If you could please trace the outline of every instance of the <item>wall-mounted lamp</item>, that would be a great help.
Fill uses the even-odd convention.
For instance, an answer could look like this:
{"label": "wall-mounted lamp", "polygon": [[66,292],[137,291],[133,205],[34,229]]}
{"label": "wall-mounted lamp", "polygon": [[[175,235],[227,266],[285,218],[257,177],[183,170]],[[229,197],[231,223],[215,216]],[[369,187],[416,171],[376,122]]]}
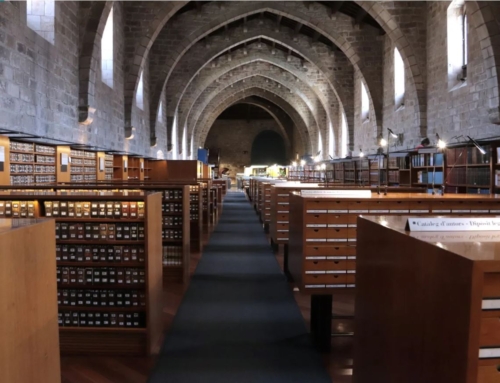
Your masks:
{"label": "wall-mounted lamp", "polygon": [[322,170],[325,170],[326,168],[326,164],[322,164],[321,167]]}
{"label": "wall-mounted lamp", "polygon": [[293,167],[296,167],[297,166],[297,162],[295,161],[293,161],[292,164]]}
{"label": "wall-mounted lamp", "polygon": [[479,150],[481,154],[485,155],[487,153],[485,149],[481,146],[480,146],[478,142],[469,136],[466,136],[471,143]]}
{"label": "wall-mounted lamp", "polygon": [[303,166],[307,163],[306,162],[305,160],[301,160],[300,163],[301,166]]}
{"label": "wall-mounted lamp", "polygon": [[358,149],[360,150],[359,157],[362,157],[360,158],[364,157],[364,153],[361,147]]}
{"label": "wall-mounted lamp", "polygon": [[383,147],[387,146],[387,140],[383,138],[382,134],[380,134],[378,139],[378,143],[380,147]]}
{"label": "wall-mounted lamp", "polygon": [[388,130],[388,131],[390,135],[394,138],[398,138],[398,135],[393,132],[389,127]]}
{"label": "wall-mounted lamp", "polygon": [[438,148],[441,149],[445,149],[447,145],[445,141],[441,139],[438,133],[436,133],[437,145]]}

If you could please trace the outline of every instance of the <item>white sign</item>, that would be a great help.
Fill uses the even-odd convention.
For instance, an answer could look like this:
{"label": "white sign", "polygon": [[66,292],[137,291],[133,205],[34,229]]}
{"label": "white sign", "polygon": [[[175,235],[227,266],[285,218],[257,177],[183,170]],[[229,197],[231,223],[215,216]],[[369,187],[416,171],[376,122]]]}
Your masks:
{"label": "white sign", "polygon": [[5,162],[5,148],[4,146],[0,146],[0,162]]}
{"label": "white sign", "polygon": [[304,196],[313,197],[317,196],[324,197],[333,197],[348,198],[352,197],[371,198],[371,190],[316,190],[301,190],[301,195]]}
{"label": "white sign", "polygon": [[415,231],[489,231],[500,230],[500,218],[493,217],[491,218],[446,218],[435,217],[427,218],[417,217],[419,218],[409,218],[406,226],[406,230]]}

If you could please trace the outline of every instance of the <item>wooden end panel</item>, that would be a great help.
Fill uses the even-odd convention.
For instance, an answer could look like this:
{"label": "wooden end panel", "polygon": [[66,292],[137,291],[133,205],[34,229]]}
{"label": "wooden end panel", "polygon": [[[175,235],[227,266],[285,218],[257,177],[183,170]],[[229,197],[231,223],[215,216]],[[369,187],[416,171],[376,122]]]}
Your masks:
{"label": "wooden end panel", "polygon": [[159,342],[163,332],[162,312],[163,308],[163,275],[162,252],[162,200],[161,193],[156,193],[147,196],[146,203],[146,219],[147,273],[147,281],[146,286],[148,299],[147,304],[147,331],[148,329],[147,350],[147,354],[154,354],[158,352],[160,346]]}
{"label": "wooden end panel", "polygon": [[289,270],[296,285],[301,291],[304,291],[303,281],[302,280],[303,272],[304,254],[303,252],[305,243],[304,224],[304,210],[303,201],[301,197],[297,195],[290,195],[289,234],[289,249],[288,262]]}
{"label": "wooden end panel", "polygon": [[148,337],[146,332],[128,332],[112,331],[108,332],[94,331],[66,331],[61,328],[60,335],[60,341],[61,353],[65,355],[89,355],[104,356],[108,355],[113,356],[142,356],[147,355],[148,343]]}

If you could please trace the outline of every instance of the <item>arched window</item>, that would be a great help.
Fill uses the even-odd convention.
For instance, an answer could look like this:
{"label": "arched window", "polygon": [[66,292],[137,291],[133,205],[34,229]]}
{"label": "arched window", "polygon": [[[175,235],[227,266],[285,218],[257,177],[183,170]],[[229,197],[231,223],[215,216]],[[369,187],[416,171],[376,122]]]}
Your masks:
{"label": "arched window", "polygon": [[341,153],[341,158],[345,158],[347,156],[349,139],[348,134],[348,130],[346,118],[345,114],[343,111],[341,118],[341,149],[340,147]]}
{"label": "arched window", "polygon": [[26,7],[27,5],[27,23],[28,27],[44,38],[46,40],[52,44],[55,44],[55,0],[27,0]]}
{"label": "arched window", "polygon": [[365,86],[363,82],[361,82],[361,117],[362,121],[365,121],[369,119],[369,101],[367,91]]}
{"label": "arched window", "polygon": [[449,89],[452,90],[465,84],[467,77],[468,49],[468,22],[465,3],[463,0],[454,0],[448,8],[447,15],[447,30],[448,74],[448,81]]}
{"label": "arched window", "polygon": [[141,75],[140,76],[136,94],[136,105],[139,109],[143,110],[144,109],[143,96],[143,75],[144,71],[141,71]]}
{"label": "arched window", "polygon": [[400,54],[400,53],[396,47],[394,50],[394,78],[395,100],[395,105],[397,109],[404,104],[405,86],[405,74],[404,63]]}
{"label": "arched window", "polygon": [[101,40],[101,65],[102,81],[110,87],[113,88],[113,66],[114,58],[113,35],[113,30],[114,26],[113,21],[113,12],[114,8],[112,7],[109,14],[104,30]]}
{"label": "arched window", "polygon": [[157,121],[161,123],[162,121],[163,123],[163,112],[162,107],[163,103],[161,101],[159,107],[158,112]]}

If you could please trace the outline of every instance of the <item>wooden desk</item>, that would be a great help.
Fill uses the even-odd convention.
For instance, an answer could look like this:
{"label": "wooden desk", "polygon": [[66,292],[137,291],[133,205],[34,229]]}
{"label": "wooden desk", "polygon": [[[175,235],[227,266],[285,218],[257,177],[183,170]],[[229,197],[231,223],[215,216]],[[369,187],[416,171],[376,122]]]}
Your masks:
{"label": "wooden desk", "polygon": [[48,383],[60,383],[60,367],[55,253],[54,220],[38,219],[0,219],[0,313],[0,382],[25,383],[31,382]]}
{"label": "wooden desk", "polygon": [[[451,383],[499,383],[500,347],[500,233],[496,231],[468,232],[440,232],[410,233],[404,231],[406,217],[381,217],[358,217],[357,283],[355,328],[354,383],[419,383],[428,382]],[[489,349],[497,354],[497,358],[481,358],[479,353]],[[486,304],[497,309],[485,310],[481,308]]]}
{"label": "wooden desk", "polygon": [[[385,196],[372,193],[369,198],[305,197],[293,192],[290,196],[290,226],[288,266],[294,282],[301,292],[311,295],[311,329],[315,342],[320,349],[330,348],[330,331],[331,313],[331,301],[333,292],[339,289],[350,289],[356,287],[356,267],[357,219],[358,215],[402,215],[423,216],[433,214],[471,215],[500,213],[500,198],[486,195],[463,195],[451,194],[443,196],[414,193],[392,193]],[[326,314],[329,319],[323,319]],[[318,297],[325,294],[325,298]],[[317,322],[313,318],[320,318]]]}

